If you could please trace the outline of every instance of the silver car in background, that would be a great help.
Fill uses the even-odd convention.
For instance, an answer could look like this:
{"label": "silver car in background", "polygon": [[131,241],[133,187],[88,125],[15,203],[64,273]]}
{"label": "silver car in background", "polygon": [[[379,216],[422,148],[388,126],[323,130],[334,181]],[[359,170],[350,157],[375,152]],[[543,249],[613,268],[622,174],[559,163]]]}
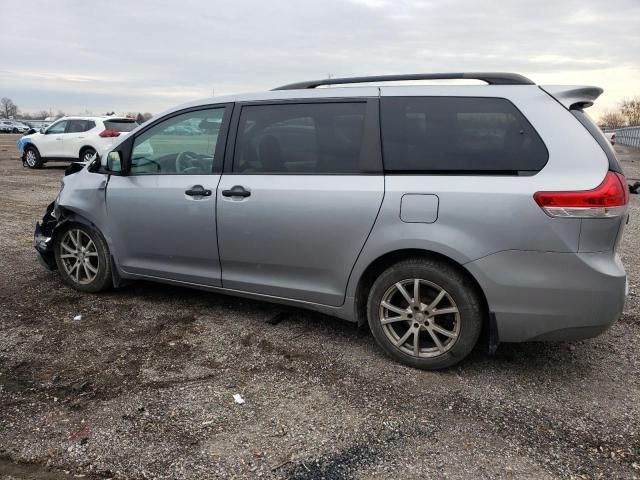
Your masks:
{"label": "silver car in background", "polygon": [[[603,92],[600,88],[576,86],[540,87],[521,75],[502,73],[381,76],[302,82],[263,93],[216,98],[182,105],[141,126],[91,164],[70,169],[59,195],[36,228],[35,243],[43,264],[58,269],[63,280],[80,291],[97,292],[136,279],[152,280],[309,308],[355,322],[367,323],[379,345],[394,358],[415,368],[436,369],[454,365],[470,353],[485,328],[492,349],[500,342],[579,339],[594,336],[606,330],[622,313],[627,275],[616,252],[627,217],[628,188],[609,142],[583,111]],[[488,85],[446,85],[390,86],[386,81],[446,79],[477,78]],[[320,88],[315,87],[368,82],[371,86]]]}

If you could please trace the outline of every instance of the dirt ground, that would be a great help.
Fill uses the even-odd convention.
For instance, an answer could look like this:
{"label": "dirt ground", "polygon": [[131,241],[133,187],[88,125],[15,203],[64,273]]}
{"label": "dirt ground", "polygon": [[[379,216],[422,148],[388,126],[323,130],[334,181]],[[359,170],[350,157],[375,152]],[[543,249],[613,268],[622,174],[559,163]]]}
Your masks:
{"label": "dirt ground", "polygon": [[[283,307],[169,286],[141,283],[100,295],[82,294],[64,286],[57,275],[38,265],[32,242],[33,227],[57,193],[64,166],[55,163],[37,172],[21,167],[13,135],[0,135],[0,477],[7,479],[285,478],[292,479],[501,478],[640,478],[640,195],[631,195],[631,217],[621,248],[631,288],[623,316],[608,332],[595,339],[573,343],[503,344],[492,357],[480,346],[461,366],[442,372],[424,372],[404,367],[385,357],[365,328],[299,309],[276,325],[268,323]],[[640,152],[616,147],[629,177],[640,179]],[[237,392],[247,401],[242,406],[233,402]]]}

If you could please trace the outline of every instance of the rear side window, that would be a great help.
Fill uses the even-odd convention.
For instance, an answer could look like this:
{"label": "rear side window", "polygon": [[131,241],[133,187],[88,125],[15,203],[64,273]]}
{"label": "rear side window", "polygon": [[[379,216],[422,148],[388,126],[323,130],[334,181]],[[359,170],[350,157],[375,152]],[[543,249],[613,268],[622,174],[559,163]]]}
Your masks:
{"label": "rear side window", "polygon": [[501,98],[457,97],[387,97],[381,99],[381,122],[385,170],[390,173],[491,174],[532,174],[542,169],[548,160],[548,152],[540,137],[526,119],[512,103]]}
{"label": "rear side window", "polygon": [[123,132],[129,132],[135,129],[139,125],[135,121],[123,119],[124,120],[110,120],[104,121],[105,129],[114,131]]}
{"label": "rear side window", "polygon": [[95,123],[90,120],[71,120],[67,129],[67,133],[80,133],[85,132],[95,127]]}
{"label": "rear side window", "polygon": [[311,174],[358,173],[363,170],[366,156],[364,147],[366,103],[330,103],[263,105],[244,106],[241,111],[234,157],[233,171],[238,173]]}

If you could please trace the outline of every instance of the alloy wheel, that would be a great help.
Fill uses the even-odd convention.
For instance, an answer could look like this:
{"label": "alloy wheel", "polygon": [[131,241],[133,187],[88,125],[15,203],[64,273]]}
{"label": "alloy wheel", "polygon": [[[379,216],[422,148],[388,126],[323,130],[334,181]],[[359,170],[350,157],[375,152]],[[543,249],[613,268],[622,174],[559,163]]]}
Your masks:
{"label": "alloy wheel", "polygon": [[29,167],[35,167],[37,160],[35,152],[30,149],[26,152],[25,157],[26,163],[27,163]]}
{"label": "alloy wheel", "polygon": [[427,280],[415,278],[410,278],[398,282],[391,286],[383,295],[379,310],[379,319],[382,325],[383,332],[393,345],[404,353],[418,358],[431,357],[436,357],[444,354],[451,349],[459,337],[461,325],[459,310],[450,294],[440,286]]}
{"label": "alloy wheel", "polygon": [[69,277],[79,284],[87,284],[95,280],[99,270],[99,258],[96,246],[87,233],[79,229],[69,229],[64,235],[60,244],[60,257],[64,268]]}

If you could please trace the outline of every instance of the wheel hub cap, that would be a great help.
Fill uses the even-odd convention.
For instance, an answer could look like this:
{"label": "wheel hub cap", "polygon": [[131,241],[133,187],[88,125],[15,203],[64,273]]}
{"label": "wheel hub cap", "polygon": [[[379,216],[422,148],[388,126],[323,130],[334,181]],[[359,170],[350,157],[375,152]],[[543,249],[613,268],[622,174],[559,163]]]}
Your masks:
{"label": "wheel hub cap", "polygon": [[444,354],[452,348],[459,336],[461,325],[460,314],[456,304],[449,293],[437,284],[423,279],[411,278],[398,282],[387,289],[380,304],[379,317],[385,334],[394,346],[403,352],[415,357],[436,357]]}
{"label": "wheel hub cap", "polygon": [[66,273],[70,276],[73,281],[80,284],[87,284],[92,282],[96,277],[99,271],[99,258],[96,246],[89,236],[83,231],[79,229],[71,229],[64,234],[60,246],[60,258]]}

